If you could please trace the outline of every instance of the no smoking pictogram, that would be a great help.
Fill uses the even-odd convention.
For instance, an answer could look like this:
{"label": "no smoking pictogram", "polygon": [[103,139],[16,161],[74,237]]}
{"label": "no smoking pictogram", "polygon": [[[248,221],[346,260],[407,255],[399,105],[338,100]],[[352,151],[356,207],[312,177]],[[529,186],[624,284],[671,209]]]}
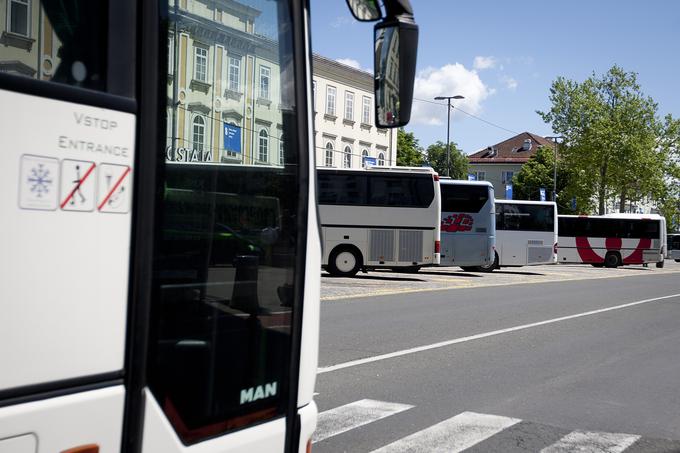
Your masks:
{"label": "no smoking pictogram", "polygon": [[131,191],[131,167],[122,165],[108,164],[100,164],[98,190],[99,194],[97,207],[100,212],[109,213],[127,213],[130,207]]}
{"label": "no smoking pictogram", "polygon": [[62,161],[61,168],[61,201],[60,206],[62,210],[71,211],[93,211],[95,206],[96,163],[89,161],[84,161],[67,159]]}

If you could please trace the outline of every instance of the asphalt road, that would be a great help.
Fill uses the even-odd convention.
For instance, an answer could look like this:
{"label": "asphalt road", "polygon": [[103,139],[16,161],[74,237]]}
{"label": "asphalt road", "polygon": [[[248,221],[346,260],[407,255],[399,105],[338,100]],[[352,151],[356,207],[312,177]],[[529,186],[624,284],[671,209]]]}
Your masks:
{"label": "asphalt road", "polygon": [[[584,277],[552,278],[542,281],[547,272],[564,272],[556,265],[548,271],[531,267],[535,280],[433,290],[425,286],[395,290],[388,295],[364,290],[366,297],[336,297],[322,303],[320,361],[316,401],[321,411],[314,452],[429,451],[514,451],[663,452],[680,451],[680,265],[673,263],[664,269],[623,269],[605,276],[597,268],[581,267]],[[352,295],[356,285],[346,284],[348,293]]]}

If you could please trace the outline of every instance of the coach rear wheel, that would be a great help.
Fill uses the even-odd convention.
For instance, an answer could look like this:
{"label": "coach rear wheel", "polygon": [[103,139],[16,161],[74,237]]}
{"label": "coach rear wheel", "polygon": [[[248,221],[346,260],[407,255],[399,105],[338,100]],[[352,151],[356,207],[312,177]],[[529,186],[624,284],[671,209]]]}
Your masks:
{"label": "coach rear wheel", "polygon": [[656,267],[659,268],[663,268],[665,264],[665,261],[663,260],[661,261],[656,263]]}
{"label": "coach rear wheel", "polygon": [[619,254],[615,252],[609,252],[605,257],[605,261],[604,263],[605,267],[610,268],[615,268],[621,265],[621,258]]}
{"label": "coach rear wheel", "polygon": [[362,261],[360,253],[355,249],[348,247],[339,247],[332,252],[329,258],[328,270],[330,274],[335,276],[350,277],[355,275],[360,269],[362,265]]}
{"label": "coach rear wheel", "polygon": [[496,251],[494,254],[495,254],[493,263],[486,265],[478,266],[476,267],[476,271],[481,272],[491,272],[495,269],[496,269],[500,268],[499,263],[499,257]]}

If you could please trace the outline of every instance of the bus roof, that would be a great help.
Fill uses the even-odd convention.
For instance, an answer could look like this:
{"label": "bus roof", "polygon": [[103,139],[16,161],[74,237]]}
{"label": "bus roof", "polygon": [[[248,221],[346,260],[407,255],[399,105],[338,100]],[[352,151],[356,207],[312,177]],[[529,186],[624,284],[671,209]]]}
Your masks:
{"label": "bus roof", "polygon": [[610,213],[602,216],[598,215],[570,215],[560,214],[559,217],[572,218],[605,218],[612,219],[649,220],[654,220],[665,219],[664,217],[658,214],[642,214],[620,213]]}
{"label": "bus roof", "polygon": [[494,187],[491,183],[487,181],[478,181],[460,180],[452,179],[449,177],[440,177],[440,184],[447,185],[458,185],[481,186],[489,186]]}
{"label": "bus roof", "polygon": [[543,205],[556,206],[556,203],[551,201],[543,201],[521,200],[515,200],[499,199],[495,199],[495,203],[514,204],[537,205]]}
{"label": "bus roof", "polygon": [[389,166],[370,166],[364,169],[341,168],[325,167],[317,167],[317,171],[347,172],[358,173],[372,172],[373,173],[377,172],[392,173],[431,174],[437,174],[435,170],[429,167],[411,167]]}

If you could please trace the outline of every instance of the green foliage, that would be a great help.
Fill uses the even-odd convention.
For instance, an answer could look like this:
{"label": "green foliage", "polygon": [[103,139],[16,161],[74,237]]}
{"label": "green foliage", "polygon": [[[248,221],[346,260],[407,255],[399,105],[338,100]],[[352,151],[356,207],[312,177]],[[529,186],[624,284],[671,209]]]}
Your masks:
{"label": "green foliage", "polygon": [[550,90],[551,109],[546,112],[537,112],[546,123],[551,123],[553,131],[564,136],[566,144],[561,150],[560,158],[574,175],[567,189],[579,200],[581,208],[590,210],[594,208],[592,200],[596,200],[598,212],[603,215],[606,201],[616,198],[619,203],[619,209],[623,211],[627,202],[633,202],[648,198],[659,200],[667,190],[668,180],[667,176],[669,153],[668,147],[658,146],[665,127],[657,116],[657,103],[643,94],[635,72],[627,72],[615,65],[606,74],[599,76],[593,75],[581,83],[559,77],[553,83]]}
{"label": "green foliage", "polygon": [[413,133],[407,133],[403,128],[399,128],[397,132],[397,166],[421,166],[423,161],[422,149],[419,144]]}
{"label": "green foliage", "polygon": [[446,144],[438,140],[436,143],[431,145],[427,148],[425,153],[427,161],[433,169],[443,176],[448,175],[455,179],[467,179],[469,164],[467,156],[460,150],[454,142],[450,142],[449,172],[447,172],[447,155]]}
{"label": "green foliage", "polygon": [[[540,188],[544,188],[546,192],[546,199],[552,199],[554,171],[554,148],[541,146],[536,152],[513,178],[513,198],[521,200],[540,200]],[[577,195],[571,190],[572,180],[572,174],[566,166],[558,158],[557,173],[557,191],[558,195],[557,201],[559,214],[571,214],[576,213],[571,207],[571,198]]]}

